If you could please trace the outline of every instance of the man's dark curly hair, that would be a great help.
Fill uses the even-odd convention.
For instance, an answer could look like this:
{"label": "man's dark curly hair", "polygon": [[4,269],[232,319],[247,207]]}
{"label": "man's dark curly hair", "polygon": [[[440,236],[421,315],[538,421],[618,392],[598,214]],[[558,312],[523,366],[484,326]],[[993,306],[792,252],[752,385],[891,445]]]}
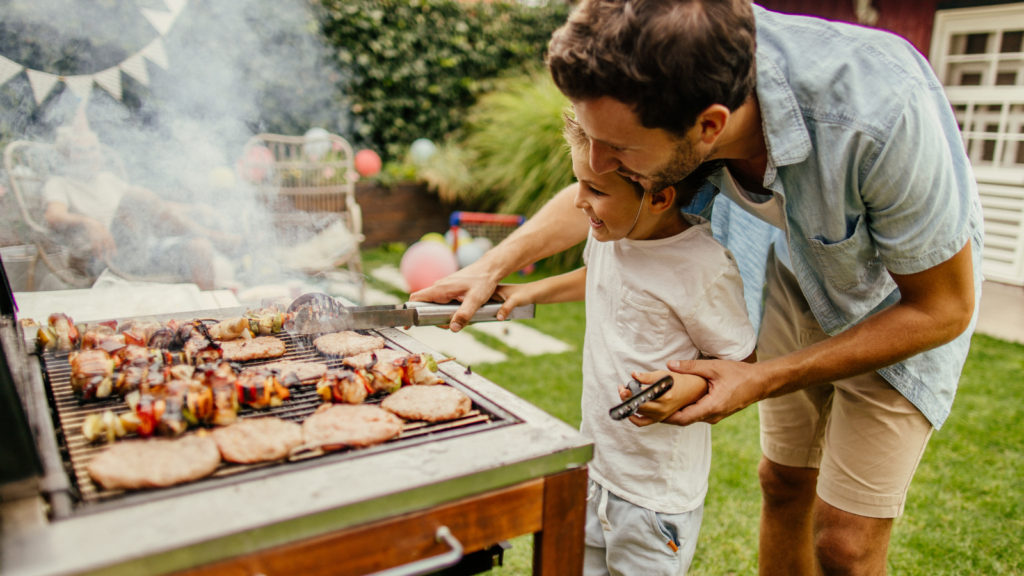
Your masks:
{"label": "man's dark curly hair", "polygon": [[555,82],[564,94],[574,100],[589,100],[608,96],[634,107],[643,127],[663,129],[681,136],[693,126],[699,113],[712,104],[721,104],[733,111],[740,107],[753,91],[756,79],[755,60],[756,38],[751,0],[583,0],[564,25],[556,30],[549,45],[548,65]]}

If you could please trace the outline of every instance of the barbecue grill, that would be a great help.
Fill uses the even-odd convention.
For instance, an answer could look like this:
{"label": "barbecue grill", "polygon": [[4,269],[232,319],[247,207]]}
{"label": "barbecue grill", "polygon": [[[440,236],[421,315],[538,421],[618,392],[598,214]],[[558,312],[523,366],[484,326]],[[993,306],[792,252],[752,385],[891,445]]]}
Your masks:
{"label": "barbecue grill", "polygon": [[[81,423],[87,414],[107,409],[126,410],[118,399],[80,405],[71,394],[67,353],[27,354],[26,335],[17,324],[8,289],[0,297],[0,335],[4,364],[0,373],[0,463],[0,572],[7,575],[107,574],[115,575],[298,574],[356,575],[391,569],[394,574],[416,574],[457,561],[461,553],[472,553],[522,534],[535,533],[534,574],[561,575],[581,573],[586,469],[593,447],[578,432],[454,361],[441,364],[439,376],[472,398],[473,412],[459,420],[439,424],[407,423],[400,437],[371,449],[298,454],[289,461],[258,465],[223,464],[212,477],[167,489],[130,492],[102,490],[91,482],[84,468],[99,449],[80,436]],[[280,407],[262,411],[242,409],[240,418],[270,414],[300,422],[321,403],[312,386],[291,387],[292,398]],[[336,368],[341,360],[321,356],[305,337],[285,335],[286,359],[323,362]],[[396,329],[380,329],[388,347],[443,356]],[[245,310],[237,308],[157,316],[157,320],[233,317]]]}

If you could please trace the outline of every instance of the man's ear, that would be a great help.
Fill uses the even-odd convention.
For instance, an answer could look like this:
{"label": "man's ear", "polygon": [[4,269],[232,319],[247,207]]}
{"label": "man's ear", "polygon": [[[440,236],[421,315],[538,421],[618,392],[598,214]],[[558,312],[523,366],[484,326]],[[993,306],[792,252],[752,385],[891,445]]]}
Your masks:
{"label": "man's ear", "polygon": [[652,214],[657,215],[673,207],[676,199],[676,190],[674,186],[670,186],[660,191],[650,194],[651,202],[649,210]]}
{"label": "man's ear", "polygon": [[714,143],[725,128],[731,113],[728,108],[720,104],[712,104],[699,115],[694,128],[698,131],[697,137],[705,144],[710,145]]}

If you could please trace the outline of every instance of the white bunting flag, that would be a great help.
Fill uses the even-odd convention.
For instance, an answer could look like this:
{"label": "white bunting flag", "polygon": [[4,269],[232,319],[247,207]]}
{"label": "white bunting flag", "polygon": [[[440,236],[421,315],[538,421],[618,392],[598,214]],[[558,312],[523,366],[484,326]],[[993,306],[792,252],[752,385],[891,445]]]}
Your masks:
{"label": "white bunting flag", "polygon": [[144,57],[162,68],[166,70],[169,68],[169,61],[161,38],[157,38],[144,48],[141,53]]}
{"label": "white bunting flag", "polygon": [[132,56],[120,64],[119,68],[129,76],[138,81],[145,86],[149,86],[149,77],[145,61],[142,54],[139,53]]}
{"label": "white bunting flag", "polygon": [[29,69],[26,70],[37,104],[42,104],[60,78],[56,75]]}
{"label": "white bunting flag", "polygon": [[141,12],[151,24],[159,33],[162,36],[166,35],[173,24],[175,18],[174,14],[167,12],[161,12],[146,8],[142,8]]}
{"label": "white bunting flag", "polygon": [[22,71],[24,67],[0,55],[0,85],[4,84],[13,77]]}
{"label": "white bunting flag", "polygon": [[176,18],[181,12],[184,8],[188,0],[164,0],[164,1],[172,15]]}
{"label": "white bunting flag", "polygon": [[92,87],[94,80],[93,76],[89,75],[81,75],[77,76],[63,77],[63,80],[73,94],[84,100],[88,99],[91,93]]}
{"label": "white bunting flag", "polygon": [[93,74],[94,78],[97,84],[109,93],[116,99],[120,101],[122,98],[122,88],[119,68],[115,67]]}

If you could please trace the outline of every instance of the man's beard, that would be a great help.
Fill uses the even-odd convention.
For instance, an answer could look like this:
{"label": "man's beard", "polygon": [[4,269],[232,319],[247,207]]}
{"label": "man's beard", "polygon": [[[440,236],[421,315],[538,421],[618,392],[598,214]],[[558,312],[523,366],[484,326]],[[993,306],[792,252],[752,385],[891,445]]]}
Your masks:
{"label": "man's beard", "polygon": [[[658,192],[666,188],[677,184],[686,179],[702,165],[710,153],[704,154],[695,146],[684,138],[678,141],[673,155],[668,165],[648,179],[648,185],[644,188],[649,192]],[[705,182],[709,174],[702,175]]]}

